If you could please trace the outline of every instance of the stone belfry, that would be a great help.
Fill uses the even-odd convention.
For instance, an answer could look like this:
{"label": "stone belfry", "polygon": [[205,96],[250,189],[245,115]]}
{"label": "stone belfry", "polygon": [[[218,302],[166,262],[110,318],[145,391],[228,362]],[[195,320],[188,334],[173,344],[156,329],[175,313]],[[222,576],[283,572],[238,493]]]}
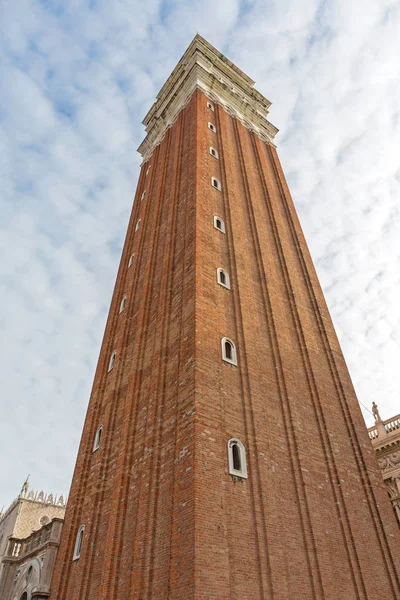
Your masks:
{"label": "stone belfry", "polygon": [[277,130],[267,119],[270,103],[254,89],[252,80],[200,36],[196,36],[162,89],[144,120],[147,136],[139,148],[143,162],[80,445],[52,587],[51,600],[393,600],[400,597],[397,569],[400,562],[399,532],[346,367],[273,142]]}

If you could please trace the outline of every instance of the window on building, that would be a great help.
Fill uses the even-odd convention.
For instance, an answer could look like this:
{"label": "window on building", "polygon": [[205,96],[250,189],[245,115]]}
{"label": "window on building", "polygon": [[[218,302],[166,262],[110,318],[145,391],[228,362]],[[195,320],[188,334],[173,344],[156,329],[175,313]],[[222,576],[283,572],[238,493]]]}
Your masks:
{"label": "window on building", "polygon": [[136,231],[139,229],[141,221],[141,219],[139,219],[136,224],[135,228],[135,232]]}
{"label": "window on building", "polygon": [[120,313],[124,310],[126,303],[126,296],[124,295],[121,301],[120,306],[119,313]]}
{"label": "window on building", "polygon": [[225,233],[225,224],[222,218],[218,216],[214,216],[214,227],[220,231],[220,232]]}
{"label": "window on building", "polygon": [[146,171],[146,175],[145,173],[146,177],[148,175],[150,171],[151,165],[149,165]]}
{"label": "window on building", "polygon": [[247,471],[246,454],[244,446],[240,440],[233,438],[228,441],[228,461],[229,473],[232,475],[243,478],[247,478]]}
{"label": "window on building", "polygon": [[132,254],[129,259],[128,264],[128,268],[131,267],[132,263],[133,265],[134,258],[134,254]]}
{"label": "window on building", "polygon": [[209,122],[208,123],[208,127],[211,131],[216,132],[216,129],[215,125]]}
{"label": "window on building", "polygon": [[114,368],[116,357],[116,351],[114,351],[111,356],[110,359],[108,369],[108,371],[110,371]]}
{"label": "window on building", "polygon": [[219,155],[217,150],[215,148],[211,147],[210,148],[209,150],[211,155],[217,159],[219,159]]}
{"label": "window on building", "polygon": [[221,342],[222,348],[222,356],[223,360],[233,365],[237,365],[237,357],[235,344],[228,338],[222,338]]}
{"label": "window on building", "polygon": [[212,186],[220,191],[222,189],[220,181],[214,177],[211,177],[211,182]]}
{"label": "window on building", "polygon": [[207,102],[207,106],[210,110],[214,111],[214,106],[211,102]]}
{"label": "window on building", "polygon": [[93,447],[93,451],[96,451],[100,446],[101,439],[103,426],[100,426],[97,431],[95,435],[95,437]]}
{"label": "window on building", "polygon": [[82,525],[79,530],[77,534],[76,539],[73,556],[73,560],[75,560],[79,558],[81,552],[83,540],[85,525]]}
{"label": "window on building", "polygon": [[146,193],[146,189],[142,194],[141,198],[141,202],[145,197]]}
{"label": "window on building", "polygon": [[227,289],[230,289],[230,279],[228,274],[225,270],[221,268],[217,268],[217,280],[219,284]]}
{"label": "window on building", "polygon": [[26,583],[29,583],[30,579],[31,580],[33,573],[33,566],[31,565],[28,569],[26,574],[26,578],[25,579]]}
{"label": "window on building", "polygon": [[21,595],[20,600],[28,600],[28,596],[27,592],[25,592]]}

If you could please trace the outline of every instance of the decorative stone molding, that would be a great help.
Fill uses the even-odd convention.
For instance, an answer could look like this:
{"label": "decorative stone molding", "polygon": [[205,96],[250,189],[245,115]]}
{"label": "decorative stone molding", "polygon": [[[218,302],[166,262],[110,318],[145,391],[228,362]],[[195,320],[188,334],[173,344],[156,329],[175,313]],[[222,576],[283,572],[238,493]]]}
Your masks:
{"label": "decorative stone molding", "polygon": [[255,133],[264,141],[272,144],[278,129],[267,120],[268,110],[271,104],[264,96],[254,89],[254,83],[250,78],[199,35],[197,34],[176,67],[160,91],[155,102],[145,117],[143,123],[146,127],[147,136],[138,149],[145,161],[149,159],[155,148],[160,144],[166,133],[176,120],[181,110],[187,105],[195,90],[200,89],[212,102],[220,105],[233,117],[241,121],[244,126]]}

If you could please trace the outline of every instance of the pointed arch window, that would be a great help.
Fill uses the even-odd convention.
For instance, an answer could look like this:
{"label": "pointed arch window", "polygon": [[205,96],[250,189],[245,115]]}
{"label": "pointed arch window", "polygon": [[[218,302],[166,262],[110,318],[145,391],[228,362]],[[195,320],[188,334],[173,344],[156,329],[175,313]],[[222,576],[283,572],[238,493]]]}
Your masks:
{"label": "pointed arch window", "polygon": [[80,556],[81,551],[82,547],[85,525],[81,525],[80,529],[79,529],[77,534],[76,539],[73,556],[73,560],[77,560]]}
{"label": "pointed arch window", "polygon": [[101,439],[103,427],[104,426],[100,426],[97,431],[95,435],[95,437],[93,447],[93,452],[97,450],[100,446]]}
{"label": "pointed arch window", "polygon": [[210,102],[208,100],[207,105],[207,106],[210,110],[214,111],[214,105]]}
{"label": "pointed arch window", "polygon": [[230,289],[230,280],[229,275],[225,270],[221,268],[217,268],[217,280],[219,284],[227,289]]}
{"label": "pointed arch window", "polygon": [[215,133],[216,132],[216,128],[215,125],[209,122],[208,123],[208,128]]}
{"label": "pointed arch window", "polygon": [[120,313],[124,310],[126,303],[126,295],[124,295],[121,301],[120,306],[119,313]]}
{"label": "pointed arch window", "polygon": [[214,227],[218,230],[223,233],[225,233],[225,224],[222,218],[218,216],[214,216]]}
{"label": "pointed arch window", "polygon": [[129,259],[128,266],[128,268],[131,267],[134,261],[134,254],[132,254]]}
{"label": "pointed arch window", "polygon": [[237,366],[237,356],[236,347],[232,340],[226,337],[221,339],[222,353],[222,359],[227,362],[233,365]]}
{"label": "pointed arch window", "polygon": [[229,474],[237,477],[246,478],[248,477],[247,472],[247,468],[246,453],[245,448],[242,442],[239,439],[233,438],[228,441],[228,460]]}
{"label": "pointed arch window", "polygon": [[141,201],[145,198],[146,194],[146,190],[142,193],[141,200]]}
{"label": "pointed arch window", "polygon": [[135,232],[136,231],[139,229],[141,221],[141,219],[139,219],[136,224],[135,228]]}
{"label": "pointed arch window", "polygon": [[116,351],[114,351],[111,356],[109,362],[108,368],[108,372],[112,370],[114,368],[116,357]]}
{"label": "pointed arch window", "polygon": [[146,175],[145,173],[146,177],[148,175],[150,171],[151,165],[149,165],[146,171]]}

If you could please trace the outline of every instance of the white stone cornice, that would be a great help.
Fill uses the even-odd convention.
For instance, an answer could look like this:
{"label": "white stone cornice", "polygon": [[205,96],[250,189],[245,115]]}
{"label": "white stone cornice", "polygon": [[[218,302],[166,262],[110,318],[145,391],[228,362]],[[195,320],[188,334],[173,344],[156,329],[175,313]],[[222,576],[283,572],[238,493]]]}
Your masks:
{"label": "white stone cornice", "polygon": [[267,119],[270,102],[254,89],[252,80],[200,36],[196,35],[189,47],[160,91],[155,102],[145,117],[143,123],[146,127],[147,136],[138,149],[144,160],[148,159],[156,146],[160,144],[167,130],[176,120],[181,110],[189,101],[195,89],[200,89],[214,102],[222,106],[229,114],[238,119],[249,129],[253,131],[264,141],[271,143],[278,130]]}

